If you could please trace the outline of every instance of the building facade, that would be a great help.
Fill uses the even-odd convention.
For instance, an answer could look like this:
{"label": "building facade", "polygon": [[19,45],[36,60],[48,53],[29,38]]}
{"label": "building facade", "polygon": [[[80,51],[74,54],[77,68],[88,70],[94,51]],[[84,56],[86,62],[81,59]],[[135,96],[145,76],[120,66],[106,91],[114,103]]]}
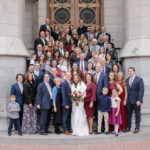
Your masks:
{"label": "building facade", "polygon": [[[149,99],[150,95],[149,91],[150,89],[150,73],[149,69],[150,55],[150,0],[0,0],[0,14],[1,12],[0,21],[0,130],[7,130],[7,105],[9,101],[10,88],[11,84],[15,82],[15,75],[20,72],[25,74],[26,64],[26,59],[29,55],[29,51],[33,49],[34,38],[38,37],[40,25],[45,23],[45,18],[50,17],[52,26],[58,24],[61,26],[67,26],[68,24],[72,24],[77,27],[80,17],[85,19],[86,24],[90,24],[93,26],[99,25],[100,26],[106,26],[107,30],[111,35],[116,47],[121,49],[120,52],[120,58],[122,59],[123,69],[127,77],[127,70],[129,66],[135,66],[138,75],[144,78],[145,90],[144,103],[142,107],[142,125],[150,125],[149,117],[150,115],[150,108],[149,110],[150,103]],[[60,14],[63,14],[64,19],[59,18]]]}

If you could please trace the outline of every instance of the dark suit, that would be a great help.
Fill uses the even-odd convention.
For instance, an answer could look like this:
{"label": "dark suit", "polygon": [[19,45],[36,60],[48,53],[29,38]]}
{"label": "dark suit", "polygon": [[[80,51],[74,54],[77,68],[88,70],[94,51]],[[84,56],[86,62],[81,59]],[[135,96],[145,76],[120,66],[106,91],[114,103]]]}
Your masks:
{"label": "dark suit", "polygon": [[[106,73],[108,75],[110,71],[110,70],[105,64],[104,69],[104,73]],[[101,69],[102,73],[103,71],[103,66]]]}
{"label": "dark suit", "polygon": [[[84,72],[87,71],[88,62],[87,61],[83,61],[84,65],[83,71],[85,71],[82,73],[86,73]],[[81,70],[81,66],[80,65],[81,61],[79,61],[77,62],[80,72]]]}
{"label": "dark suit", "polygon": [[48,26],[50,27],[50,30],[46,27],[46,23],[45,25],[41,25],[40,29],[40,33],[42,31],[46,32],[44,31],[49,30],[50,32],[50,35],[53,36],[53,32],[52,27]]}
{"label": "dark suit", "polygon": [[58,51],[60,56],[63,57],[66,51],[63,47],[63,55],[60,48],[58,48],[57,51]]}
{"label": "dark suit", "polygon": [[41,38],[40,37],[36,39],[35,38],[34,45],[34,50],[36,54],[37,50],[37,45],[40,44],[42,45],[42,47],[46,45],[47,43],[46,39],[45,41],[45,45],[43,42]]}
{"label": "dark suit", "polygon": [[49,123],[48,125],[49,121],[49,110],[51,106],[51,98],[45,83],[44,81],[38,85],[36,100],[36,104],[39,105],[40,105],[40,113],[41,111],[40,118],[40,133],[44,133],[48,131]]}
{"label": "dark suit", "polygon": [[[85,56],[85,59],[83,60],[87,61],[91,58],[92,58],[91,52],[89,50]],[[85,55],[85,52],[84,53]]]}
{"label": "dark suit", "polygon": [[39,71],[39,76],[38,76],[34,73],[33,73],[35,81],[36,79],[37,84],[41,84],[39,83],[43,82],[43,80],[44,72],[40,70]]}
{"label": "dark suit", "polygon": [[80,37],[81,34],[85,34],[87,31],[87,27],[85,26],[80,27],[80,25],[77,29],[77,32]]}
{"label": "dark suit", "polygon": [[[109,85],[108,82],[108,78],[106,74],[102,72],[101,72],[99,76],[99,78],[96,85],[97,85],[96,92],[96,100],[97,98],[96,103],[96,109],[97,107],[97,103],[99,100],[99,98],[102,94],[102,90],[105,86],[107,89]],[[95,109],[95,113],[96,123],[97,121],[98,111],[99,110]],[[93,76],[96,77],[96,74]]]}
{"label": "dark suit", "polygon": [[106,53],[111,53],[112,55],[112,60],[114,60],[117,64],[118,60],[118,56],[117,52],[113,49],[110,50],[106,49]]}
{"label": "dark suit", "polygon": [[88,41],[90,37],[90,35],[95,35],[91,32],[86,32],[85,35],[87,39]]}
{"label": "dark suit", "polygon": [[[71,99],[70,93],[71,95],[71,90],[69,84],[67,80],[66,80],[62,83],[61,87],[62,95],[62,105],[63,109],[62,118],[62,124],[64,132],[67,131],[71,130],[71,108],[72,104]],[[69,106],[69,109],[66,109],[65,106]]]}
{"label": "dark suit", "polygon": [[141,106],[137,106],[136,103],[137,101],[141,101],[139,102],[143,103],[144,87],[143,79],[137,76],[136,75],[132,83],[131,88],[129,84],[130,80],[130,76],[126,81],[127,85],[127,94],[128,92],[127,101],[127,128],[130,129],[131,127],[132,117],[133,111],[134,109],[136,120],[136,129],[139,129],[140,127],[141,116],[140,112]]}
{"label": "dark suit", "polygon": [[20,107],[21,111],[20,109],[19,115],[20,121],[20,125],[22,125],[23,109],[23,92],[22,94],[19,86],[18,83],[16,83],[12,85],[11,88],[11,95],[15,95],[16,97],[16,102],[19,103]]}

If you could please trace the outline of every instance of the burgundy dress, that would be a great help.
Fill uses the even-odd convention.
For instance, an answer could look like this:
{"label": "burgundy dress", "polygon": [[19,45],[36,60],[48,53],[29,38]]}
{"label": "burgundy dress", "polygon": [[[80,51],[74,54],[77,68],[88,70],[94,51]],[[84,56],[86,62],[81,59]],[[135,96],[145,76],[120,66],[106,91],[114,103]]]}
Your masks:
{"label": "burgundy dress", "polygon": [[[116,88],[117,86],[117,82],[115,81],[111,83],[109,83],[109,96],[112,97],[112,92],[113,88]],[[114,131],[114,125],[109,124],[109,132],[110,132]]]}
{"label": "burgundy dress", "polygon": [[112,92],[113,88],[118,88],[116,87],[118,83],[115,81],[111,83],[109,83],[109,96],[112,97]]}
{"label": "burgundy dress", "polygon": [[[95,108],[96,94],[96,84],[94,83],[89,83],[91,84],[87,85],[86,94],[85,103],[84,101],[84,106],[86,113],[87,117],[93,117],[94,116]],[[88,107],[90,106],[90,102],[93,101],[94,103],[93,102],[93,107],[92,108]]]}
{"label": "burgundy dress", "polygon": [[127,115],[126,106],[124,106],[124,103],[123,105],[125,98],[125,89],[122,83],[117,83],[122,87],[123,91],[119,96],[121,100],[120,107],[121,114],[122,118],[122,125],[120,125],[119,129],[122,130],[126,130],[127,126]]}

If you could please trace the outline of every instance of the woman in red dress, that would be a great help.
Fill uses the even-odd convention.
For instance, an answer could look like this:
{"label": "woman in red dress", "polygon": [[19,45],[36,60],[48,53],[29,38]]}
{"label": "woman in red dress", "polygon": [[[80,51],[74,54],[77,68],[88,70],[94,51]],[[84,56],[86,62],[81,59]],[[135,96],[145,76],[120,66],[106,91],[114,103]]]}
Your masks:
{"label": "woman in red dress", "polygon": [[[112,72],[109,72],[109,96],[112,97],[112,90],[115,88],[119,89],[118,90],[118,96],[120,96],[123,91],[122,86],[121,88],[120,84],[118,84],[115,80],[115,76],[114,72],[110,71]],[[113,125],[109,125],[109,132],[115,131],[114,130],[114,126]]]}
{"label": "woman in red dress", "polygon": [[120,86],[122,87],[123,91],[119,96],[121,100],[120,107],[122,118],[122,125],[120,125],[119,129],[123,131],[123,132],[126,131],[127,125],[127,114],[126,107],[127,95],[127,91],[126,82],[125,81],[123,72],[119,72],[118,75],[117,81]]}
{"label": "woman in red dress", "polygon": [[84,106],[86,113],[88,121],[89,130],[89,134],[92,134],[93,132],[92,128],[93,126],[93,118],[95,110],[96,93],[96,84],[94,83],[94,79],[92,74],[88,73],[87,73],[85,77],[87,87],[86,92],[86,97],[85,99]]}

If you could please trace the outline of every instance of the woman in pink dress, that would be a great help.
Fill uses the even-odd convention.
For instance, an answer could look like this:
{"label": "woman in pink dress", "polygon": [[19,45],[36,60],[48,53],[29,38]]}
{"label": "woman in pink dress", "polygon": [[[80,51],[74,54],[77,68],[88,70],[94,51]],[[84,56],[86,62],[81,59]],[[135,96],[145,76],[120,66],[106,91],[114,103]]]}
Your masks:
{"label": "woman in pink dress", "polygon": [[[118,89],[118,97],[123,91],[123,90],[121,86],[120,87],[120,83],[119,85],[115,80],[115,76],[114,72],[111,71],[109,74],[109,96],[112,97],[112,91],[114,88]],[[114,129],[112,128],[115,128],[111,125],[109,125],[109,130],[111,133]]]}
{"label": "woman in pink dress", "polygon": [[124,79],[124,75],[123,72],[119,72],[118,75],[118,79],[117,80],[118,84],[122,87],[123,91],[119,96],[119,97],[121,100],[120,107],[122,118],[122,125],[120,125],[119,129],[123,131],[123,132],[126,131],[127,125],[127,113],[126,108],[127,94],[127,90],[126,83]]}
{"label": "woman in pink dress", "polygon": [[88,121],[89,130],[89,134],[92,134],[93,132],[92,128],[93,126],[93,118],[95,110],[96,93],[96,84],[94,83],[94,79],[92,75],[93,74],[87,73],[85,77],[87,87],[86,90],[86,96],[84,106],[86,113]]}

